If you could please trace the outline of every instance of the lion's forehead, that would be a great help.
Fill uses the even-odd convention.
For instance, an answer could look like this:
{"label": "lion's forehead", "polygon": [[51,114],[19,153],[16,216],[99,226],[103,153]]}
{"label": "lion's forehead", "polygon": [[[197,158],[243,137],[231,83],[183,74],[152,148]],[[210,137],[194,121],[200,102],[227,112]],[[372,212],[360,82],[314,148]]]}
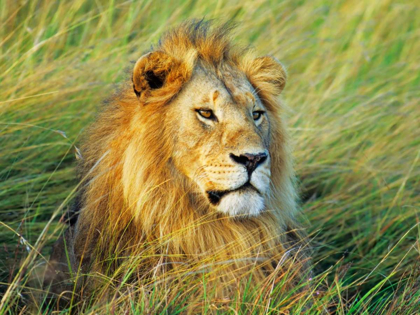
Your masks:
{"label": "lion's forehead", "polygon": [[194,72],[191,82],[194,87],[195,102],[204,104],[217,102],[232,105],[251,105],[260,101],[253,87],[246,77],[245,74],[232,68],[228,68],[218,71],[214,71],[198,67]]}

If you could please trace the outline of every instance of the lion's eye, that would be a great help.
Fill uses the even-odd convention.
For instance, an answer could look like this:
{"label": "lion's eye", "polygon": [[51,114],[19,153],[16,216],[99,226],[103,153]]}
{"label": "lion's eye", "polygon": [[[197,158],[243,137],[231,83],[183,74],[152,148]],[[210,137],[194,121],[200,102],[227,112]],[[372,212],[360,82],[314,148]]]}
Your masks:
{"label": "lion's eye", "polygon": [[264,112],[262,111],[254,111],[253,114],[253,118],[255,121],[260,119],[262,115]]}
{"label": "lion's eye", "polygon": [[210,119],[214,119],[214,115],[212,110],[206,110],[201,109],[197,110],[197,111],[201,117],[202,116],[203,118]]}

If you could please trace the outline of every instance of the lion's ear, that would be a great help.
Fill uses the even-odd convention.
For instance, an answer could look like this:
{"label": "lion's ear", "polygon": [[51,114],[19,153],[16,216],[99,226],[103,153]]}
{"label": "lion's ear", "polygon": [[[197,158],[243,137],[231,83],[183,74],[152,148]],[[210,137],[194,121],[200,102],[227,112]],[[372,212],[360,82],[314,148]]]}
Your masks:
{"label": "lion's ear", "polygon": [[165,102],[178,93],[184,83],[190,78],[192,71],[192,65],[188,62],[178,60],[164,52],[160,51],[155,51],[142,56],[135,64],[132,77],[134,92],[143,103],[160,102]]}
{"label": "lion's ear", "polygon": [[283,90],[286,84],[286,80],[287,76],[286,72],[282,64],[278,60],[273,57],[269,56],[264,56],[251,60],[247,60],[243,66],[246,74],[250,82],[255,88],[263,93],[263,94],[268,93],[276,96],[280,94]]}

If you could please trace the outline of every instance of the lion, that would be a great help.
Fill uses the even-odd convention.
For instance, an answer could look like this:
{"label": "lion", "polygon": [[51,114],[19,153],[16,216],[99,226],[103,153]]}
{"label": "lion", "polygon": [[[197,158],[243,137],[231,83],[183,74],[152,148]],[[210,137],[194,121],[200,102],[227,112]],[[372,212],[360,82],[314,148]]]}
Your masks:
{"label": "lion", "polygon": [[[54,246],[50,262],[54,269],[52,290],[58,293],[74,289],[72,282],[67,281],[76,273],[80,275],[95,272],[106,274],[125,271],[120,266],[131,257],[137,260],[139,278],[182,269],[203,268],[213,276],[211,282],[225,294],[241,276],[251,274],[254,282],[263,281],[282,268],[290,268],[286,261],[291,260],[299,275],[308,258],[301,249],[305,247],[305,234],[296,218],[298,211],[293,165],[280,95],[286,85],[286,71],[280,62],[271,56],[256,57],[253,50],[232,44],[229,25],[213,26],[207,21],[191,21],[183,24],[163,35],[158,45],[138,59],[133,68],[131,81],[124,83],[120,91],[109,100],[87,132],[81,151],[82,155],[79,165],[81,184],[75,206],[70,216],[68,230]],[[76,285],[80,288],[93,287],[92,281],[81,275]]]}

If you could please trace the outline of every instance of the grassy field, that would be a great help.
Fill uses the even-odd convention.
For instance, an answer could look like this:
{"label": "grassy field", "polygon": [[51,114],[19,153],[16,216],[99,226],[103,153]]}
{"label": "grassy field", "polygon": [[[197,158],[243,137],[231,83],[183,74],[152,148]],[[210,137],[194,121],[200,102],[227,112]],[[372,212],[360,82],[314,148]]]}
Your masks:
{"label": "grassy field", "polygon": [[[92,120],[101,101],[112,93],[117,83],[130,78],[127,69],[169,27],[189,18],[214,18],[221,21],[232,20],[239,22],[234,37],[239,44],[251,44],[262,54],[273,54],[288,67],[289,79],[284,93],[290,130],[294,142],[296,166],[302,197],[302,211],[307,218],[314,251],[315,270],[313,304],[304,310],[302,301],[247,298],[224,303],[219,308],[205,298],[205,311],[227,313],[316,314],[322,310],[338,314],[416,314],[420,308],[420,166],[420,18],[420,7],[416,1],[363,0],[349,1],[301,0],[297,1],[249,0],[190,1],[80,1],[26,1],[0,0],[0,314],[16,314],[28,311],[28,299],[36,291],[37,267],[49,256],[50,246],[64,228],[57,221],[71,201],[76,184],[74,168],[80,135]],[[162,304],[158,298],[149,301],[147,307],[140,303],[131,303],[127,314],[157,313],[174,314],[183,310],[175,292],[160,292],[161,296],[171,297]],[[113,312],[115,306],[91,304],[83,308],[83,313]]]}

